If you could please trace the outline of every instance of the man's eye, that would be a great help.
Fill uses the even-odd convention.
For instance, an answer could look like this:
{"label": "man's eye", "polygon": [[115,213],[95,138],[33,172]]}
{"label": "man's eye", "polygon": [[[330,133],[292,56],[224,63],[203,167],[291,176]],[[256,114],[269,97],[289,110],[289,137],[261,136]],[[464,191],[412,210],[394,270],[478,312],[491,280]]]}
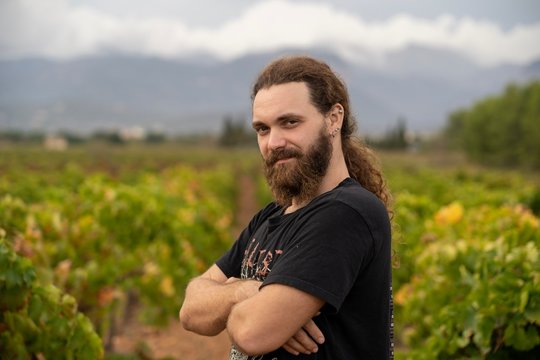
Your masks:
{"label": "man's eye", "polygon": [[298,122],[298,120],[287,120],[285,123],[286,126],[295,126]]}
{"label": "man's eye", "polygon": [[265,134],[268,130],[268,128],[263,126],[255,128],[256,133],[260,135],[261,135]]}

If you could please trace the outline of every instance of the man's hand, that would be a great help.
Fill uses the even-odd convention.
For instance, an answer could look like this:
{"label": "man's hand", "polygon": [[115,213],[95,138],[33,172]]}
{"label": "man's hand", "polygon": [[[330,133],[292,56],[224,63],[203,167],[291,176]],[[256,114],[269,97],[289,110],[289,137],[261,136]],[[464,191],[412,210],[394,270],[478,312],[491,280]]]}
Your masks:
{"label": "man's hand", "polygon": [[298,334],[298,329],[307,326],[307,334],[313,333],[316,338],[319,333],[311,326],[310,321],[324,305],[324,300],[308,293],[290,286],[276,283],[272,283],[263,287],[254,295],[238,303],[232,307],[227,320],[227,330],[234,345],[246,355],[260,355],[280,348]]}
{"label": "man's hand", "polygon": [[182,325],[185,329],[203,335],[211,336],[216,335],[226,327],[228,317],[233,306],[253,296],[258,293],[261,282],[253,280],[242,280],[235,278],[227,278],[215,263],[202,275],[194,279],[188,284],[182,307],[179,314]]}
{"label": "man's hand", "polygon": [[301,353],[305,354],[309,354],[314,353],[318,351],[318,345],[323,344],[325,340],[324,336],[313,320],[309,320],[300,330],[283,345],[283,348],[288,352],[294,355],[298,355]]}
{"label": "man's hand", "polygon": [[[300,330],[283,345],[283,348],[291,354],[298,355],[301,353],[306,354],[310,354],[318,351],[318,345],[323,344],[325,339],[324,336],[313,320],[309,320]],[[239,302],[256,294],[259,290],[261,282],[254,280],[243,280],[238,278],[230,277],[224,284],[230,284],[235,283],[237,290],[236,294],[237,302]]]}

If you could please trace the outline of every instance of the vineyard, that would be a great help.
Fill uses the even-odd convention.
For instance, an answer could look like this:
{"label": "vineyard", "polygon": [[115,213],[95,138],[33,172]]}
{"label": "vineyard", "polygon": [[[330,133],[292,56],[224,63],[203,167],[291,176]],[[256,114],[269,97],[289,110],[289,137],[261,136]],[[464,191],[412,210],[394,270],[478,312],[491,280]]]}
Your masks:
{"label": "vineyard", "polygon": [[[271,199],[259,169],[259,157],[255,150],[231,150],[193,149],[162,145],[157,147],[72,148],[65,152],[45,152],[38,148],[0,148],[0,352],[10,359],[50,358],[83,359],[112,358],[114,353],[113,337],[120,332],[127,318],[137,316],[146,323],[161,327],[176,318],[187,281],[205,269],[228,247],[236,233],[239,195],[243,189],[238,179],[247,177],[258,189],[253,201],[260,206]],[[540,351],[540,186],[536,175],[471,168],[464,165],[444,165],[432,158],[385,154],[380,158],[394,197],[394,289],[397,359],[537,359]]]}

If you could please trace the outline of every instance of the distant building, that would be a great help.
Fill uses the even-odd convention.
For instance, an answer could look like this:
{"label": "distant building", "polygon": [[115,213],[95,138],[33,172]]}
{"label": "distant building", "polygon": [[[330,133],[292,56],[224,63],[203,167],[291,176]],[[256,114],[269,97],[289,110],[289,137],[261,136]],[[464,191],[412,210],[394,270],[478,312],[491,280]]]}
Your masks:
{"label": "distant building", "polygon": [[44,141],[44,145],[45,149],[49,150],[58,151],[62,151],[66,150],[68,146],[68,142],[64,137],[56,135],[49,135],[45,137]]}
{"label": "distant building", "polygon": [[133,127],[120,129],[119,134],[120,138],[124,141],[143,140],[146,138],[146,132],[144,128],[137,126]]}

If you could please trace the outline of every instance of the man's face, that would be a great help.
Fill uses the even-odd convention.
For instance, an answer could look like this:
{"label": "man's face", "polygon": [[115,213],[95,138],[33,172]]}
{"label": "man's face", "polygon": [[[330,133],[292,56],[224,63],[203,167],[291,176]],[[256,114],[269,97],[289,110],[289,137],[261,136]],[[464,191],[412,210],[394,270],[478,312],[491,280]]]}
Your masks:
{"label": "man's face", "polygon": [[314,107],[309,98],[309,91],[305,83],[294,83],[276,85],[259,91],[255,97],[253,105],[253,126],[257,132],[260,151],[264,160],[266,176],[277,202],[284,206],[290,205],[293,197],[299,202],[308,201],[316,195],[321,181],[326,173],[332,153],[332,145],[325,121],[325,117]]}

